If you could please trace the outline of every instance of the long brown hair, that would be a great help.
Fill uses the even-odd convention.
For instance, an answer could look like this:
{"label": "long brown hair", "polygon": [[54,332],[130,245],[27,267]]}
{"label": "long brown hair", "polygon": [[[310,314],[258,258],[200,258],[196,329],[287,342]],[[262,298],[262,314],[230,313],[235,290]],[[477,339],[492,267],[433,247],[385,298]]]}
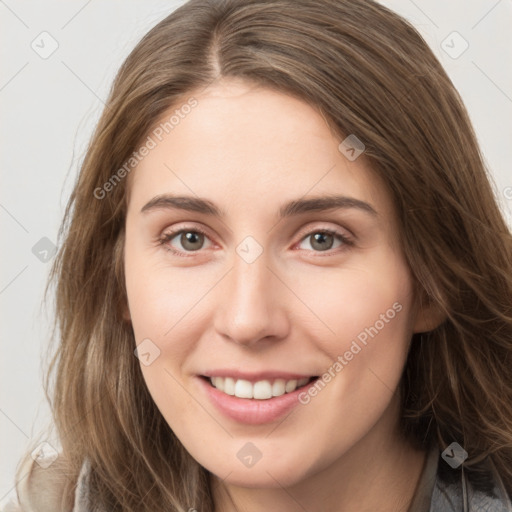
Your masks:
{"label": "long brown hair", "polygon": [[69,500],[82,462],[89,460],[95,501],[109,510],[214,510],[207,472],[184,449],[153,402],[133,353],[135,342],[131,327],[121,315],[126,302],[123,271],[123,243],[128,181],[125,177],[98,192],[126,163],[164,112],[221,77],[237,77],[295,96],[318,108],[340,140],[352,133],[365,143],[365,154],[391,194],[397,213],[402,247],[411,270],[419,300],[430,302],[447,316],[445,321],[433,331],[414,336],[400,387],[402,399],[401,427],[410,440],[423,448],[436,441],[442,449],[455,440],[468,452],[467,469],[490,457],[512,495],[512,238],[498,207],[466,110],[451,81],[421,36],[410,24],[383,6],[368,0],[191,0],[160,22],[142,39],[120,68],[101,118],[89,146],[62,225],[60,249],[53,268],[59,341],[46,384],[67,465],[68,487],[65,495]]}

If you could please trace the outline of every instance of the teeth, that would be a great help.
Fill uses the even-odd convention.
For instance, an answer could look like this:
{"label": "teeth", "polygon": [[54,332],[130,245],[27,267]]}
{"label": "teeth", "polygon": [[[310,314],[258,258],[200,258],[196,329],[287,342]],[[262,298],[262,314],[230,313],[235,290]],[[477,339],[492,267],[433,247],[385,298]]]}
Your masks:
{"label": "teeth", "polygon": [[280,396],[284,394],[285,394],[286,383],[284,379],[276,379],[273,384],[272,387],[272,395],[275,396]]}
{"label": "teeth", "polygon": [[232,378],[228,377],[224,379],[224,385],[223,390],[226,394],[231,395],[235,395],[235,380]]}
{"label": "teeth", "polygon": [[[253,398],[253,388],[252,384],[248,381],[244,380],[237,380],[235,384],[235,396],[242,398]],[[218,378],[217,383],[218,385],[220,379],[220,385],[218,389],[222,386],[222,378]]]}
{"label": "teeth", "polygon": [[294,391],[299,387],[303,386],[308,383],[310,379],[306,377],[298,380],[294,379],[286,381],[283,379],[277,379],[272,382],[268,380],[263,380],[255,382],[254,384],[249,381],[241,379],[236,379],[229,377],[211,377],[210,381],[213,386],[224,393],[241,398],[245,398],[262,400],[280,396]]}
{"label": "teeth", "polygon": [[285,389],[286,393],[289,393],[293,391],[297,388],[297,380],[291,380],[286,382]]}

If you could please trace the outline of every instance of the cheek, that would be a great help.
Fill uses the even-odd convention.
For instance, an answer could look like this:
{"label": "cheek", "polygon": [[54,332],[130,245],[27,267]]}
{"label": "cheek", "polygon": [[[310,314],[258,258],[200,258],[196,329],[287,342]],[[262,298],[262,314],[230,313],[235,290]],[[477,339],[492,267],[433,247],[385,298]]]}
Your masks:
{"label": "cheek", "polygon": [[[189,328],[198,325],[197,316],[202,309],[195,307],[208,293],[212,286],[222,275],[215,270],[198,267],[194,268],[172,267],[166,259],[163,247],[144,251],[137,248],[127,239],[125,257],[125,265],[126,287],[131,320],[137,343],[142,339],[147,338],[155,340],[162,350],[166,350],[171,341],[176,339],[174,335],[185,322]],[[180,349],[179,345],[172,344],[173,348]]]}
{"label": "cheek", "polygon": [[[149,256],[134,250],[125,257],[126,286],[132,326],[137,346],[149,346],[151,354],[156,354],[151,359],[151,364],[145,366],[141,358],[141,370],[148,389],[156,405],[172,429],[180,436],[195,436],[195,426],[211,421],[204,408],[200,407],[186,388],[189,384],[187,369],[187,362],[197,348],[197,342],[204,334],[205,325],[211,324],[210,309],[204,307],[208,302],[208,293],[224,273],[214,269],[204,270],[199,267],[189,269],[172,267],[160,258],[157,263],[151,263]],[[207,358],[209,346],[202,354]]]}
{"label": "cheek", "polygon": [[179,437],[200,436],[200,432],[196,432],[195,425],[205,423],[210,418],[205,416],[205,410],[198,406],[187,389],[185,370],[185,364],[195,347],[193,340],[199,340],[204,321],[199,318],[201,308],[193,307],[205,292],[195,278],[192,287],[190,277],[179,271],[152,267],[146,263],[138,266],[136,271],[132,272],[129,265],[137,263],[135,258],[127,261],[126,284],[132,325],[137,346],[148,346],[151,354],[151,363],[146,366],[141,358],[141,370],[148,390],[161,413],[169,425]]}
{"label": "cheek", "polygon": [[369,400],[376,390],[375,383],[381,380],[386,393],[398,384],[405,362],[412,333],[412,290],[410,274],[406,265],[397,255],[390,251],[384,251],[360,265],[334,272],[321,290],[312,281],[304,292],[317,307],[315,312],[331,332],[326,336],[317,336],[315,343],[317,349],[321,349],[336,366],[330,370],[333,375],[343,374],[343,392],[346,398],[351,396]]}
{"label": "cheek", "polygon": [[342,270],[323,289],[322,294],[312,284],[309,290],[312,304],[318,304],[317,313],[333,332],[326,336],[316,336],[315,341],[316,349],[327,355],[331,363],[320,377],[317,389],[311,388],[301,399],[304,406],[304,414],[321,414],[322,421],[318,422],[316,442],[307,447],[308,457],[315,458],[315,452],[325,449],[322,439],[330,439],[330,451],[319,464],[335,458],[360,439],[382,418],[396,393],[406,359],[412,333],[411,310],[412,299],[410,275],[405,265],[394,254],[384,253],[379,258],[360,267]]}
{"label": "cheek", "polygon": [[[410,327],[410,321],[412,294],[411,277],[406,265],[392,250],[384,250],[355,264],[348,265],[338,269],[328,269],[324,275],[315,275],[303,277],[299,294],[312,306],[313,311],[324,323],[331,333],[327,340],[334,349],[343,348],[343,341],[352,340],[361,334],[360,339],[364,340],[365,334],[373,325],[382,334],[397,335]],[[335,340],[340,340],[337,345]]]}

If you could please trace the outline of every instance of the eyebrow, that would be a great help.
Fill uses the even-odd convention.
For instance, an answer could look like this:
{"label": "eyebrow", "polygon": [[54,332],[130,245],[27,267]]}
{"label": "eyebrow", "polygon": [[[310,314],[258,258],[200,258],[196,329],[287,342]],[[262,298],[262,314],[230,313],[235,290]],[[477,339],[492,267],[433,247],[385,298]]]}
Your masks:
{"label": "eyebrow", "polygon": [[[304,199],[302,198],[290,201],[282,206],[279,211],[279,219],[310,212],[315,212],[326,211],[336,209],[357,209],[373,216],[378,216],[377,211],[368,203],[358,199],[346,196],[338,195],[326,195],[328,196],[315,197]],[[206,199],[190,196],[178,196],[167,194],[163,194],[153,198],[141,208],[141,213],[157,210],[166,209],[176,209],[205,214],[220,218],[226,217],[225,211],[219,208],[212,202]]]}

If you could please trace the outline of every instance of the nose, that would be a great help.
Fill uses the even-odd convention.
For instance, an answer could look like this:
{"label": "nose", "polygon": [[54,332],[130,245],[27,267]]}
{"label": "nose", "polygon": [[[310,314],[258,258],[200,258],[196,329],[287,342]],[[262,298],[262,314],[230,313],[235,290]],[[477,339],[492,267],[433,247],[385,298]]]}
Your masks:
{"label": "nose", "polygon": [[218,287],[216,299],[217,303],[214,323],[216,332],[229,341],[248,347],[262,347],[286,337],[289,331],[289,319],[286,313],[286,300],[284,286],[269,268],[264,252],[256,261],[248,263],[235,254],[233,267],[222,281],[222,286]]}

